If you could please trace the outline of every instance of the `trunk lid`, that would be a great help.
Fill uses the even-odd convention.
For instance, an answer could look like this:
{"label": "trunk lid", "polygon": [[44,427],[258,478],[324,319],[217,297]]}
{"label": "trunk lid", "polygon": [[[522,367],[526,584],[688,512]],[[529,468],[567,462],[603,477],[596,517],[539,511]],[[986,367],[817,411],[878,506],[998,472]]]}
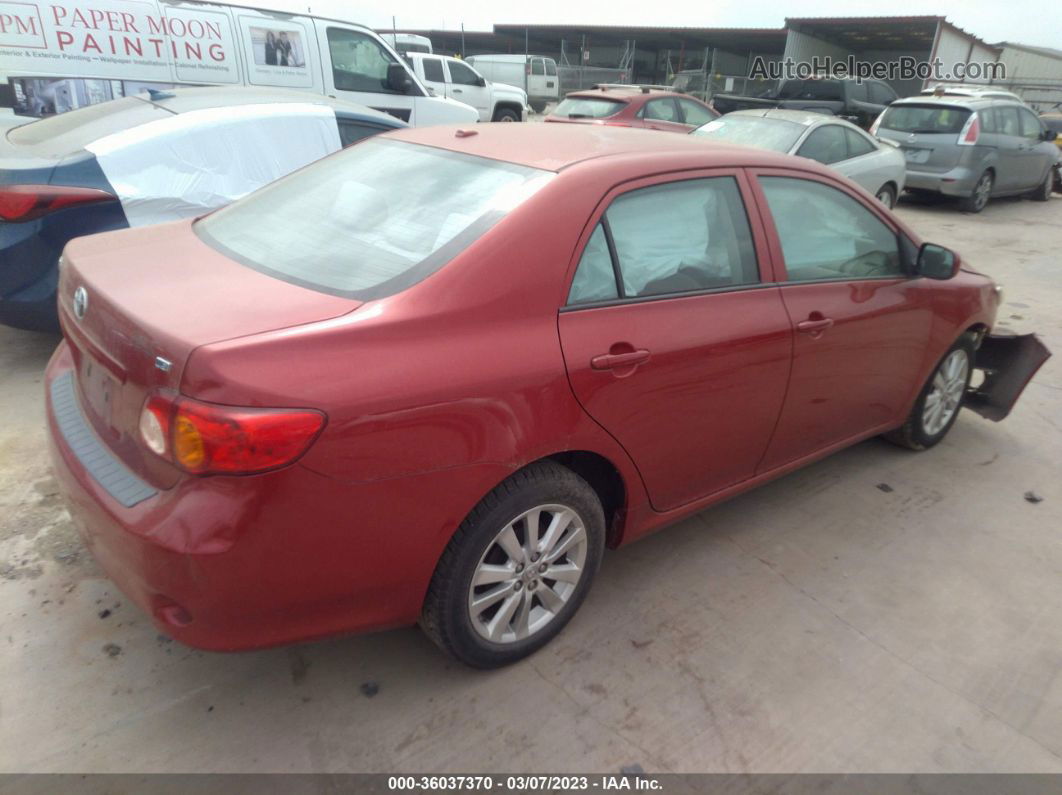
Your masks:
{"label": "trunk lid", "polygon": [[189,220],[164,225],[91,236],[72,241],[64,251],[59,284],[59,312],[64,334],[73,351],[80,404],[100,437],[131,470],[158,488],[171,487],[182,473],[147,450],[139,440],[138,421],[146,397],[155,390],[178,392],[184,366],[192,352],[201,345],[332,318],[353,311],[361,304],[355,300],[329,295],[285,282],[237,263],[200,241]]}

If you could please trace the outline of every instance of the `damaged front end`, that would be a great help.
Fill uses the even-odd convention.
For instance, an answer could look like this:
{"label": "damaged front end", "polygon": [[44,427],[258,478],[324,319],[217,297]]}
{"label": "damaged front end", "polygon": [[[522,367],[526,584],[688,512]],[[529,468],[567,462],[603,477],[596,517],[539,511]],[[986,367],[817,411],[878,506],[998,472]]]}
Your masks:
{"label": "damaged front end", "polygon": [[1035,334],[1017,335],[1006,335],[986,334],[982,340],[975,357],[975,368],[983,371],[984,379],[979,386],[969,388],[964,405],[987,419],[998,422],[1007,417],[1031,378],[1050,357],[1051,353]]}

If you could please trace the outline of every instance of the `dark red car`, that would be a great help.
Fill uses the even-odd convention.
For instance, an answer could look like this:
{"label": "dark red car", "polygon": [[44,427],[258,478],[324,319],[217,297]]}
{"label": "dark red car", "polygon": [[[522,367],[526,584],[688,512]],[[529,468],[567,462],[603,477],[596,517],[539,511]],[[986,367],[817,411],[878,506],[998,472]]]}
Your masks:
{"label": "dark red car", "polygon": [[646,86],[603,85],[590,90],[569,93],[543,121],[549,122],[601,124],[611,126],[633,127],[687,133],[719,117],[719,113],[708,105],[688,95]]}
{"label": "dark red car", "polygon": [[[208,649],[238,649],[419,622],[441,647],[474,666],[497,666],[531,653],[562,629],[587,593],[605,547],[624,543],[867,437],[882,433],[916,450],[939,443],[966,401],[1000,420],[1047,354],[1035,337],[990,337],[1000,297],[991,279],[960,267],[956,255],[920,240],[871,196],[812,160],[692,139],[572,124],[414,128],[356,144],[200,220],[78,238],[66,248],[58,294],[65,338],[46,369],[47,412],[55,472],[88,547],[116,583],[173,638]],[[981,390],[967,394],[974,366],[990,370]]]}

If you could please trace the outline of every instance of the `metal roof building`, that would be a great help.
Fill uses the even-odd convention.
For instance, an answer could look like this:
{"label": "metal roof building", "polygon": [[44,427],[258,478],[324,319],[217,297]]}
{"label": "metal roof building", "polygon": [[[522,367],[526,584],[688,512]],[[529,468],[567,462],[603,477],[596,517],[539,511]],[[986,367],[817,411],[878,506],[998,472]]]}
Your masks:
{"label": "metal roof building", "polygon": [[[703,71],[713,91],[745,91],[757,93],[765,88],[764,81],[749,78],[754,63],[776,67],[786,61],[810,63],[813,59],[841,61],[924,64],[918,73],[907,75],[896,73],[886,79],[903,97],[938,82],[968,82],[1000,84],[1045,108],[1062,100],[1062,51],[1008,42],[990,44],[937,15],[910,16],[787,18],[784,28],[661,27],[596,25],[495,24],[492,31],[400,30],[430,37],[437,52],[470,55],[493,53],[527,53],[555,58],[563,74],[576,72],[622,74],[628,82],[668,83],[678,71],[694,69]],[[976,63],[975,73],[957,74],[955,66]],[[939,64],[937,72],[925,74],[933,63]]]}

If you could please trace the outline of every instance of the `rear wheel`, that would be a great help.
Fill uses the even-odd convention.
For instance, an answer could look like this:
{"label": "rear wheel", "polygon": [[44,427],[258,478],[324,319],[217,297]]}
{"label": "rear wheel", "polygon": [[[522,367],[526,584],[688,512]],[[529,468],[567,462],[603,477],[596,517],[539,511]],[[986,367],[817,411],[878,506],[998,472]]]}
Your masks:
{"label": "rear wheel", "polygon": [[1037,201],[1045,202],[1050,200],[1054,188],[1055,178],[1055,168],[1049,168],[1044,180],[1038,188],[1030,194],[1030,198]]}
{"label": "rear wheel", "polygon": [[876,197],[883,205],[890,209],[891,209],[895,206],[896,198],[896,192],[891,184],[885,184],[877,192]]}
{"label": "rear wheel", "polygon": [[563,629],[585,597],[601,560],[606,526],[601,503],[593,489],[577,474],[553,462],[539,462],[510,477],[487,495],[464,521],[442,555],[432,579],[422,611],[421,626],[437,645],[459,660],[474,667],[491,668],[512,663],[537,651]]}
{"label": "rear wheel", "polygon": [[531,101],[529,103],[534,112],[541,114],[544,110],[547,103],[542,102],[538,101]]}
{"label": "rear wheel", "polygon": [[516,122],[520,121],[520,117],[514,110],[507,108],[497,109],[493,120],[497,122]]}
{"label": "rear wheel", "polygon": [[994,182],[994,177],[991,171],[985,171],[978,180],[970,196],[960,199],[960,208],[963,212],[974,213],[979,213],[985,208],[991,196],[992,189]]}
{"label": "rear wheel", "polygon": [[884,436],[890,441],[913,450],[924,450],[937,444],[944,438],[956,420],[970,382],[974,359],[974,337],[965,333],[943,357],[925,385],[904,425]]}

